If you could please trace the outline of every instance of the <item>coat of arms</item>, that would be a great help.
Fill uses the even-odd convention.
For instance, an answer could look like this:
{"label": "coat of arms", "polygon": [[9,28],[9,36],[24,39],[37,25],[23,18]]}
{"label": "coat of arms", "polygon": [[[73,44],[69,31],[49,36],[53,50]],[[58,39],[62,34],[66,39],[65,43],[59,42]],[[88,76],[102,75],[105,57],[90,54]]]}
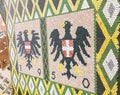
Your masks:
{"label": "coat of arms", "polygon": [[[58,29],[55,29],[51,32],[50,36],[51,40],[50,46],[53,46],[53,51],[52,49],[51,54],[55,53],[56,52],[54,59],[55,62],[59,57],[61,53],[62,57],[62,60],[61,58],[60,63],[64,64],[62,65],[67,65],[64,67],[66,68],[66,72],[62,73],[62,75],[66,75],[69,80],[72,77],[76,78],[77,77],[73,74],[71,72],[72,67],[75,67],[73,66],[78,65],[75,59],[73,58],[76,56],[77,56],[79,60],[82,64],[82,65],[86,66],[87,65],[87,61],[86,63],[82,55],[83,53],[86,56],[89,58],[90,56],[87,52],[85,48],[87,45],[87,47],[91,47],[91,46],[87,38],[87,37],[91,38],[87,30],[88,29],[86,29],[82,26],[78,26],[76,32],[75,31],[76,35],[76,38],[72,38],[72,36],[70,32],[72,31],[70,30],[72,26],[71,22],[67,21],[65,21],[64,24],[63,28],[65,29],[65,34],[63,38],[61,40],[59,36],[60,36]],[[64,63],[65,61],[67,63],[65,64]],[[82,53],[81,55],[81,51]]]}
{"label": "coat of arms", "polygon": [[18,42],[17,47],[19,47],[19,51],[17,52],[21,55],[20,56],[26,57],[25,58],[27,62],[26,67],[30,68],[29,69],[29,71],[32,67],[32,64],[31,63],[32,59],[37,58],[41,55],[40,54],[38,48],[40,48],[40,46],[38,42],[38,41],[40,38],[39,39],[39,34],[37,33],[33,30],[31,32],[32,37],[31,41],[28,37],[28,30],[24,30],[23,35],[24,33],[24,41],[22,37],[22,32],[19,32],[18,36],[17,34],[17,38]]}

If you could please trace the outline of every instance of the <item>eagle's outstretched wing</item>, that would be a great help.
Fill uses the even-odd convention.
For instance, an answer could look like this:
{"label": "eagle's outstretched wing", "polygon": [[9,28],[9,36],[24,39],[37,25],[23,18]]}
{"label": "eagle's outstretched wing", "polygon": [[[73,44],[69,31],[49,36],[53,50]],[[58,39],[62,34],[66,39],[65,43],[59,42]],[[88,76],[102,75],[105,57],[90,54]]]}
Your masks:
{"label": "eagle's outstretched wing", "polygon": [[86,30],[83,26],[79,26],[78,28],[77,26],[76,35],[79,36],[82,41],[89,47],[91,47],[89,42],[87,38],[87,37],[91,38],[90,33],[89,35],[87,28]]}
{"label": "eagle's outstretched wing", "polygon": [[57,49],[56,55],[54,59],[54,61],[56,61],[60,54],[61,42],[60,38],[59,37],[60,33],[59,35],[58,29],[54,29],[51,33],[50,35],[51,43],[50,41],[50,46],[53,46],[53,49],[51,53],[52,55]]}
{"label": "eagle's outstretched wing", "polygon": [[39,39],[39,34],[34,32],[36,31],[34,30],[32,30],[31,33],[32,33],[31,46],[31,53],[36,57],[40,56],[40,54],[38,48],[40,48],[40,46],[38,42],[38,41],[40,38]]}
{"label": "eagle's outstretched wing", "polygon": [[17,38],[18,42],[17,47],[19,47],[18,54],[19,52],[21,57],[25,52],[25,49],[24,42],[22,38],[22,33],[21,30],[17,36]]}
{"label": "eagle's outstretched wing", "polygon": [[78,47],[79,45],[84,55],[87,55],[85,56],[90,57],[85,48],[85,46],[91,47],[90,43],[89,42],[87,37],[91,38],[90,37],[90,36],[87,29],[86,29],[82,26],[78,26],[76,32],[76,40],[75,38],[76,42],[77,43],[75,43]]}

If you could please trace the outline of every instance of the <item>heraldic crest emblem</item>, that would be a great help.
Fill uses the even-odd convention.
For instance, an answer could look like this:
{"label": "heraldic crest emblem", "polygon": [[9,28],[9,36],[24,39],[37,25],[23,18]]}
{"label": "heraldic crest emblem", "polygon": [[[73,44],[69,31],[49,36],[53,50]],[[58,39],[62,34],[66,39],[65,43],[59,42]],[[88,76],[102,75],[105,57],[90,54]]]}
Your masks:
{"label": "heraldic crest emblem", "polygon": [[[28,67],[30,71],[31,67],[32,69],[32,65],[31,62],[32,64],[32,59],[37,58],[41,55],[40,54],[38,48],[40,48],[40,46],[38,42],[38,41],[40,38],[39,39],[39,34],[34,31],[36,30],[32,30],[31,33],[32,36],[31,41],[28,37],[28,30],[24,30],[23,34],[21,31],[20,31],[17,36],[17,38],[18,42],[17,47],[19,47],[18,54],[19,52],[20,56],[26,57],[25,58],[27,61],[26,67]],[[24,37],[25,38],[22,38],[22,34]]]}
{"label": "heraldic crest emblem", "polygon": [[[76,32],[75,31],[76,37],[77,38],[72,38],[71,31],[72,30],[70,30],[72,26],[71,22],[67,21],[65,21],[63,27],[65,30],[65,34],[63,38],[61,40],[59,36],[60,36],[59,31],[58,29],[53,29],[53,30],[50,35],[51,43],[50,41],[50,46],[53,46],[53,48],[51,52],[51,54],[56,53],[54,58],[53,61],[57,61],[58,57],[59,59],[60,54],[62,55],[62,59],[60,61],[63,65],[67,65],[64,67],[66,68],[66,72],[62,73],[63,77],[65,74],[69,80],[72,77],[76,78],[77,77],[73,74],[71,72],[72,67],[73,67],[79,63],[80,63],[81,61],[82,65],[86,66],[87,64],[84,59],[82,55],[83,54],[89,58],[90,58],[90,56],[87,52],[85,48],[86,46],[90,48],[91,46],[87,38],[87,37],[91,38],[91,36],[89,34],[87,29],[86,29],[82,26],[78,26]],[[80,62],[76,62],[76,60],[74,58],[76,55],[77,57],[78,58]],[[63,63],[67,62],[66,63],[66,64]]]}

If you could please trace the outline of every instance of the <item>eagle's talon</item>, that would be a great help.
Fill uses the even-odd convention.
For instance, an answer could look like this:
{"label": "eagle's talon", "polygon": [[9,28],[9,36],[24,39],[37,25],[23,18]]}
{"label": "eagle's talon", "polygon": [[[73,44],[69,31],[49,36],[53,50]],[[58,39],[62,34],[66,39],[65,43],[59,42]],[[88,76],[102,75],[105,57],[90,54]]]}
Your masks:
{"label": "eagle's talon", "polygon": [[90,57],[90,55],[87,55],[87,57]]}
{"label": "eagle's talon", "polygon": [[56,61],[56,59],[53,60]]}
{"label": "eagle's talon", "polygon": [[78,66],[77,62],[76,64],[73,64],[73,68],[75,66]]}
{"label": "eagle's talon", "polygon": [[86,63],[82,64],[85,66],[88,64]]}

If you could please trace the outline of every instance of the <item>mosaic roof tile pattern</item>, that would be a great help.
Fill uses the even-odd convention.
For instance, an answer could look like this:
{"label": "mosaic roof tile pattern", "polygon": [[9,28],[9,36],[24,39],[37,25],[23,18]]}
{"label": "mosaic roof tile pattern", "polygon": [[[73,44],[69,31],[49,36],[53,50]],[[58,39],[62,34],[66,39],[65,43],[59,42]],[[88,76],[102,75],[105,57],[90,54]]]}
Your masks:
{"label": "mosaic roof tile pattern", "polygon": [[[119,18],[117,15],[119,14],[120,10],[120,3],[116,0],[56,0],[5,0],[6,16],[7,29],[10,42],[9,41],[10,54],[12,57],[11,56],[12,71],[13,87],[13,91],[14,95],[66,95],[113,95],[117,95],[117,91],[118,83],[117,79],[118,61],[117,62],[118,54],[118,47],[119,49],[117,38],[119,34],[119,26],[118,22]],[[97,86],[95,93],[93,93],[83,90],[76,89],[74,88],[50,81],[48,81],[49,79],[49,74],[47,70],[44,70],[44,79],[38,78],[20,73],[16,70],[17,60],[17,53],[15,43],[14,45],[15,39],[14,37],[15,33],[15,28],[14,24],[32,20],[39,18],[43,18],[40,20],[45,23],[43,17],[48,17],[55,16],[63,14],[70,13],[83,10],[90,9],[90,8],[94,8],[95,12],[95,21],[96,27],[95,25],[96,33],[96,40],[97,44],[96,47],[97,53],[95,54],[96,58],[96,88]],[[42,46],[43,53],[44,68],[49,69],[47,65],[48,60],[44,58],[44,57],[48,57],[47,55],[47,51],[48,51],[46,47],[47,43],[42,43],[43,48]],[[90,83],[86,83],[88,79],[85,79],[85,86],[89,84]],[[42,27],[46,28],[45,24],[41,24],[41,28]],[[45,30],[41,30],[44,36],[45,34]],[[46,37],[42,37],[43,40],[46,40]],[[46,79],[48,80],[43,80]]]}

